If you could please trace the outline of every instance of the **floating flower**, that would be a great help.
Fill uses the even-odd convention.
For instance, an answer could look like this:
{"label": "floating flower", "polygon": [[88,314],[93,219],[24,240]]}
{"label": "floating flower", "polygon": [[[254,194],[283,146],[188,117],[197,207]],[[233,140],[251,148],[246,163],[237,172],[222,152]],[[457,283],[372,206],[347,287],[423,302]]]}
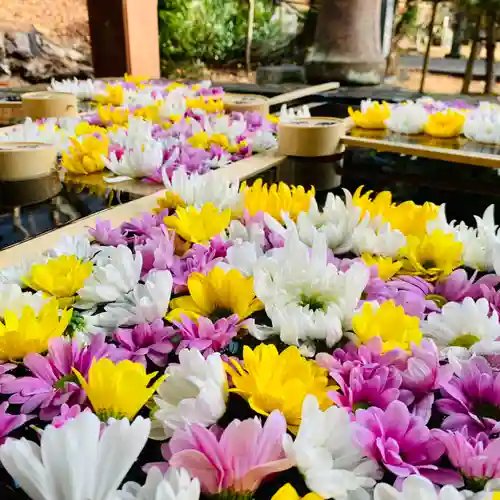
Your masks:
{"label": "floating flower", "polygon": [[173,345],[171,339],[175,332],[172,328],[165,327],[162,319],[157,319],[151,323],[145,323],[139,324],[131,329],[120,328],[113,335],[114,338],[122,348],[130,353],[130,361],[137,362],[146,365],[148,359],[156,365],[160,367],[166,366],[168,361],[168,355],[173,349]]}
{"label": "floating flower", "polygon": [[24,438],[19,440],[9,439],[0,449],[0,461],[12,478],[26,493],[32,499],[46,500],[63,499],[81,500],[85,499],[104,500],[111,498],[138,457],[147,440],[150,426],[149,420],[139,417],[132,423],[124,419],[111,422],[103,428],[98,418],[92,412],[84,412],[60,427],[47,426],[40,437],[40,445]]}
{"label": "floating flower", "polygon": [[369,99],[361,101],[360,110],[354,111],[350,106],[348,110],[349,114],[356,126],[365,129],[386,129],[386,121],[391,117],[391,109],[388,103],[375,101]]}
{"label": "floating flower", "polygon": [[261,344],[254,349],[244,346],[243,353],[243,367],[238,364],[226,365],[226,369],[230,375],[234,388],[230,390],[245,398],[253,410],[264,415],[268,415],[274,410],[280,410],[285,417],[290,430],[296,432],[301,421],[302,404],[308,393],[315,396],[321,409],[325,410],[332,404],[327,395],[329,388],[326,370],[318,365],[313,361],[303,358],[296,347],[292,346],[279,353],[274,345]]}
{"label": "floating flower", "polygon": [[105,168],[105,160],[108,154],[109,142],[106,137],[99,138],[92,135],[82,137],[80,141],[74,137],[70,137],[71,145],[66,153],[63,150],[61,165],[67,170],[75,174],[89,174],[101,171]]}
{"label": "floating flower", "polygon": [[134,178],[150,177],[155,175],[158,170],[163,166],[163,147],[160,143],[153,140],[147,140],[145,138],[141,148],[127,149],[122,153],[118,160],[116,153],[110,153],[109,159],[105,162],[107,168],[118,176],[124,176]]}
{"label": "floating flower", "polygon": [[500,114],[498,109],[481,107],[466,115],[463,131],[464,134],[467,138],[481,143],[488,144],[500,145],[500,136],[499,132],[500,122]]}
{"label": "floating flower", "polygon": [[123,103],[124,88],[120,84],[114,85],[106,84],[106,93],[104,94],[99,93],[94,95],[93,98],[95,101],[101,104],[107,104],[115,106],[121,106]]}
{"label": "floating flower", "polygon": [[126,360],[115,364],[106,357],[93,361],[88,373],[88,380],[74,368],[73,371],[91,403],[93,409],[100,419],[105,422],[110,418],[127,418],[132,420],[164,380],[164,376],[159,377],[151,386],[147,386],[157,374],[157,371],[147,375],[143,365]]}
{"label": "floating flower", "polygon": [[60,81],[52,80],[49,89],[52,91],[57,92],[70,93],[76,95],[77,98],[83,100],[91,100],[98,90],[100,82],[91,79],[81,80],[73,79],[64,79]]}
{"label": "floating flower", "polygon": [[460,303],[451,302],[443,305],[441,313],[431,313],[422,324],[422,330],[425,336],[432,338],[440,350],[457,356],[466,358],[474,354],[479,354],[483,355],[500,353],[500,324],[496,311],[490,317],[489,304],[485,298],[475,301],[469,296]]}
{"label": "floating flower", "polygon": [[354,427],[348,412],[344,408],[331,407],[323,411],[319,408],[318,402],[313,395],[307,395],[303,402],[301,423],[295,441],[289,434],[284,437],[284,447],[287,457],[294,461],[298,469],[302,475],[308,488],[322,498],[333,498],[338,499],[347,498],[351,494],[361,494],[375,485],[375,480],[381,477],[377,463],[363,456],[361,450],[357,448],[353,440],[353,433]]}
{"label": "floating flower", "polygon": [[33,290],[40,291],[57,298],[61,306],[66,306],[70,305],[74,302],[77,291],[83,287],[85,280],[89,277],[92,272],[93,266],[91,262],[84,262],[73,255],[61,255],[60,257],[48,260],[46,264],[34,264],[25,279],[25,284]]}
{"label": "floating flower", "polygon": [[408,236],[407,241],[407,246],[400,250],[400,256],[403,260],[403,272],[410,275],[422,276],[431,282],[448,275],[456,268],[460,266],[462,262],[462,257],[463,245],[450,234],[445,233],[440,230],[435,230],[431,234],[427,234],[420,238],[413,236]]}
{"label": "floating flower", "polygon": [[7,411],[9,406],[10,405],[6,402],[0,404],[0,445],[4,444],[5,440],[12,431],[24,425],[29,419],[29,417],[25,415],[21,415],[9,414]]}
{"label": "floating flower", "polygon": [[[453,476],[437,466],[436,464],[445,451],[445,447],[436,436],[434,431],[429,430],[420,417],[411,415],[406,405],[400,401],[394,401],[384,410],[374,407],[366,410],[360,409],[355,413],[354,434],[354,441],[366,456],[380,463],[389,471],[398,477],[404,478],[412,474],[432,476],[433,481],[439,484],[452,483]],[[455,477],[455,481],[459,480]]]}
{"label": "floating flower", "polygon": [[345,330],[349,328],[351,319],[358,305],[369,278],[369,270],[363,263],[354,263],[346,272],[340,271],[335,265],[329,262],[325,238],[319,233],[311,249],[299,241],[297,234],[292,233],[287,239],[284,247],[273,251],[271,256],[266,255],[258,260],[255,266],[254,283],[256,294],[263,303],[267,314],[272,323],[272,328],[250,328],[251,334],[262,340],[274,335],[279,335],[282,342],[291,345],[324,341],[330,347],[340,340]]}
{"label": "floating flower", "polygon": [[213,237],[221,233],[229,224],[232,212],[228,209],[221,211],[218,210],[213,203],[206,203],[199,210],[192,206],[184,208],[180,207],[177,210],[175,216],[168,216],[164,218],[165,224],[176,231],[178,235],[187,241],[193,243],[205,244]]}
{"label": "floating flower", "polygon": [[369,254],[362,254],[362,259],[365,264],[371,267],[376,266],[378,277],[385,281],[390,279],[400,270],[402,266],[402,262],[396,261],[389,257],[374,256]]}
{"label": "floating flower", "polygon": [[421,104],[409,102],[392,107],[389,118],[385,120],[386,127],[393,132],[404,134],[419,134],[423,132],[424,127],[428,120],[428,114],[425,108]]}
{"label": "floating flower", "polygon": [[59,316],[58,301],[54,299],[43,305],[38,313],[28,306],[23,309],[22,314],[18,315],[12,311],[8,310],[4,311],[4,318],[2,323],[0,320],[0,360],[4,361],[13,360],[21,360],[26,355],[30,353],[40,353],[47,350],[50,339],[62,336],[71,319],[72,314],[72,310],[63,310]]}
{"label": "floating flower", "polygon": [[96,241],[102,245],[117,246],[122,245],[126,245],[126,240],[121,231],[120,228],[113,228],[111,222],[108,220],[104,220],[96,219],[96,224],[95,228],[90,228],[89,233]]}
{"label": "floating flower", "polygon": [[308,493],[302,497],[298,494],[294,487],[289,483],[287,483],[279,489],[273,496],[270,500],[323,500],[321,496],[316,493],[312,492]]}
{"label": "floating flower", "polygon": [[231,341],[237,334],[241,326],[239,316],[233,315],[228,318],[222,318],[212,322],[208,317],[200,316],[194,321],[183,315],[181,321],[171,321],[177,328],[175,333],[181,338],[177,348],[177,352],[186,348],[192,348],[197,349],[207,355],[213,352],[218,352],[228,347]]}
{"label": "floating flower", "polygon": [[461,133],[464,125],[465,119],[464,113],[456,111],[450,108],[445,111],[440,111],[430,114],[424,128],[424,132],[428,135],[439,138],[450,138],[459,136]]}
{"label": "floating flower", "polygon": [[126,354],[110,344],[106,344],[104,334],[97,334],[92,337],[88,346],[80,347],[77,341],[60,338],[50,339],[48,346],[48,354],[43,356],[35,352],[27,354],[24,359],[24,365],[32,374],[15,378],[2,385],[1,392],[5,394],[12,394],[8,400],[13,404],[20,404],[22,412],[28,414],[39,408],[41,420],[50,420],[58,414],[63,404],[73,405],[77,404],[82,405],[87,401],[85,394],[77,382],[72,370],[76,369],[86,377],[93,361],[106,357],[116,361],[126,358]]}
{"label": "floating flower", "polygon": [[240,188],[240,192],[242,193],[244,209],[248,211],[249,215],[254,216],[261,212],[266,212],[278,221],[282,221],[282,213],[288,214],[291,219],[295,220],[300,212],[308,210],[312,199],[315,194],[314,187],[307,191],[301,186],[289,186],[283,183],[270,185],[269,187],[259,178],[253,183],[251,187],[247,187],[246,182],[243,182]]}
{"label": "floating flower", "polygon": [[191,479],[188,473],[185,469],[177,469],[171,468],[164,474],[155,467],[149,470],[144,486],[134,482],[128,482],[124,484],[121,490],[116,493],[114,500],[145,500],[149,499],[160,500],[198,500],[200,496],[200,484],[197,478]]}
{"label": "floating flower", "polygon": [[463,486],[464,481],[478,489],[482,489],[489,479],[498,479],[500,476],[500,438],[489,440],[485,433],[481,433],[474,437],[468,437],[466,433],[436,430],[436,436],[442,442],[445,447],[447,456],[453,466],[460,471],[462,478],[455,481],[455,486]]}
{"label": "floating flower", "polygon": [[461,431],[465,426],[469,435],[477,435],[480,431],[489,434],[500,431],[500,373],[494,373],[488,362],[483,357],[477,356],[460,365],[460,372],[450,380],[441,384],[441,392],[444,398],[437,401],[437,408],[447,416],[442,425],[443,430]]}
{"label": "floating flower", "polygon": [[420,329],[418,317],[410,316],[405,314],[403,307],[394,305],[396,304],[390,300],[383,303],[379,306],[368,302],[363,305],[359,313],[354,316],[352,322],[356,342],[362,343],[366,343],[376,336],[382,338],[383,353],[397,348],[409,351],[411,343],[420,344],[422,337],[422,333]]}
{"label": "floating flower", "polygon": [[410,475],[401,482],[402,486],[400,490],[386,483],[380,483],[375,486],[374,493],[374,500],[407,500],[411,498],[424,498],[428,500],[465,500],[467,496],[465,492],[461,492],[451,485],[446,485],[437,491],[436,486],[428,479],[422,476],[416,475]]}
{"label": "floating flower", "polygon": [[[289,469],[294,463],[286,458],[283,449],[282,441],[286,433],[286,421],[279,412],[275,411],[268,417],[263,426],[258,418],[243,420],[233,420],[225,430],[218,436],[198,424],[194,424],[186,430],[177,430],[168,445],[171,455],[168,465],[186,469],[191,476],[199,479],[203,493],[212,495],[224,493],[253,492],[267,476]],[[246,454],[241,454],[241,450],[247,450]]]}
{"label": "floating flower", "polygon": [[154,432],[151,436],[156,439],[166,439],[171,437],[176,429],[188,429],[193,423],[208,427],[216,423],[225,414],[228,397],[228,383],[223,363],[219,354],[215,353],[205,358],[195,349],[190,350],[185,349],[179,352],[179,364],[173,363],[168,366],[166,372],[167,377],[157,390],[157,394],[154,398],[157,408],[154,413]]}
{"label": "floating flower", "polygon": [[262,309],[263,305],[255,296],[253,285],[253,279],[245,277],[238,271],[234,269],[226,272],[219,267],[214,267],[208,274],[194,273],[188,278],[187,284],[190,295],[176,298],[171,301],[171,311],[168,316],[169,320],[180,320],[182,315],[195,319],[200,316],[210,317],[213,322],[223,318],[229,318],[235,314],[241,321],[255,312]]}
{"label": "floating flower", "polygon": [[[66,404],[62,404],[60,410],[60,414],[53,418],[51,424],[57,428],[62,427],[66,423],[71,420],[72,420],[82,413],[81,407],[77,404],[70,407]],[[83,411],[92,412],[88,407]]]}

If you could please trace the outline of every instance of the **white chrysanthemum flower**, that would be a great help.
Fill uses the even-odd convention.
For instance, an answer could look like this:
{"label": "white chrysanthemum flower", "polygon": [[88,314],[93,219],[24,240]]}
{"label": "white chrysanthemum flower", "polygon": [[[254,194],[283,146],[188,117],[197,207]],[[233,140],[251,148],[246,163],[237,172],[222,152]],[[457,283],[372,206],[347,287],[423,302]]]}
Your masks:
{"label": "white chrysanthemum flower", "polygon": [[[255,243],[246,241],[235,243],[227,249],[226,257],[225,259],[230,268],[236,269],[246,276],[252,276],[254,272],[255,266],[258,261],[264,254],[261,246]],[[221,262],[218,266],[225,267]]]}
{"label": "white chrysanthemum flower", "polygon": [[122,489],[117,492],[111,500],[198,500],[200,496],[200,484],[197,478],[191,479],[188,472],[184,469],[169,468],[165,475],[157,468],[153,467],[148,473],[144,485],[142,486],[134,482],[129,482],[125,483]]}
{"label": "white chrysanthemum flower", "polygon": [[58,428],[50,425],[41,433],[40,445],[23,438],[19,440],[9,438],[0,449],[0,461],[10,475],[32,500],[108,500],[116,491],[129,470],[137,459],[147,440],[150,429],[150,421],[138,416],[132,424],[127,419],[111,421],[103,430],[99,418],[91,412],[82,412],[76,417]]}
{"label": "white chrysanthemum flower", "polygon": [[377,219],[371,219],[367,213],[360,222],[354,229],[352,235],[352,251],[357,255],[367,253],[389,257],[396,257],[402,247],[406,246],[406,237],[398,230],[393,230],[389,223],[384,223]]}
{"label": "white chrysanthemum flower", "polygon": [[259,153],[263,152],[276,147],[277,145],[277,137],[270,131],[258,130],[249,137],[249,141],[252,147],[252,151]]}
{"label": "white chrysanthemum flower", "polygon": [[61,130],[56,127],[57,120],[53,118],[47,119],[41,127],[30,118],[27,118],[24,123],[17,125],[4,134],[0,134],[0,141],[17,142],[40,142],[49,144],[53,144],[61,150],[67,147],[68,140],[66,132]]}
{"label": "white chrysanthemum flower", "polygon": [[392,108],[390,117],[385,122],[385,124],[389,130],[397,133],[408,134],[418,134],[422,132],[428,119],[428,114],[422,104],[414,103],[405,103],[407,104],[397,105]]}
{"label": "white chrysanthemum flower", "polygon": [[52,80],[49,90],[56,92],[70,93],[75,95],[78,99],[85,100],[92,100],[93,96],[101,90],[103,86],[101,82],[90,79],[84,80],[79,80],[75,78],[73,79],[64,79],[61,81]]}
{"label": "white chrysanthemum flower", "polygon": [[494,106],[482,106],[467,114],[464,125],[463,132],[466,137],[477,142],[488,144],[500,145],[500,111],[498,106],[493,107]]}
{"label": "white chrysanthemum flower", "polygon": [[43,296],[42,292],[33,293],[31,292],[24,292],[18,284],[0,284],[0,317],[4,317],[5,311],[8,310],[13,312],[17,315],[21,315],[26,306],[31,307],[37,314],[42,307],[49,299]]}
{"label": "white chrysanthemum flower", "polygon": [[299,118],[310,118],[311,114],[309,109],[307,105],[301,107],[296,109],[289,109],[286,104],[283,104],[280,110],[279,114],[280,122],[287,122],[292,121]]}
{"label": "white chrysanthemum flower", "polygon": [[142,269],[142,255],[138,253],[134,255],[130,249],[122,244],[117,247],[102,247],[100,251],[95,258],[95,264],[91,276],[86,280],[83,288],[78,292],[79,300],[75,306],[78,308],[90,308],[97,304],[113,302],[132,290],[139,281]]}
{"label": "white chrysanthemum flower", "polygon": [[139,90],[125,89],[123,97],[123,105],[127,107],[136,107],[134,106],[143,107],[153,105],[158,102],[153,94],[153,89],[148,87],[144,89]]}
{"label": "white chrysanthemum flower", "polygon": [[68,256],[73,255],[82,260],[88,260],[92,258],[99,247],[91,246],[89,237],[85,235],[74,235],[72,236],[63,236],[56,245],[55,247],[48,251],[48,256],[52,258],[64,255]]}
{"label": "white chrysanthemum flower", "polygon": [[333,406],[324,411],[320,410],[317,400],[313,395],[307,395],[303,402],[301,423],[295,440],[289,435],[285,435],[283,446],[287,457],[295,461],[298,469],[302,475],[308,488],[324,498],[346,499],[357,490],[370,490],[375,484],[375,479],[380,479],[381,473],[376,462],[365,457],[355,445],[352,438],[352,421],[346,409]]}
{"label": "white chrysanthemum flower", "polygon": [[206,203],[212,203],[219,209],[233,208],[240,203],[240,196],[238,184],[221,178],[211,172],[203,175],[194,174],[188,175],[184,168],[179,168],[173,172],[171,181],[163,169],[163,181],[166,189],[177,195],[184,201],[186,205],[192,205],[199,209]]}
{"label": "white chrysanthemum flower", "polygon": [[205,358],[197,349],[183,349],[179,354],[179,364],[170,364],[165,371],[167,377],[163,383],[157,390],[157,395],[154,399],[158,408],[154,414],[152,438],[162,440],[171,437],[176,429],[183,429],[194,423],[207,427],[216,423],[225,414],[228,395],[227,378],[222,360],[219,353],[214,353]]}
{"label": "white chrysanthemum flower", "polygon": [[130,326],[143,323],[150,323],[163,317],[167,313],[171,295],[173,280],[170,271],[158,271],[154,270],[149,273],[144,284],[138,284],[128,293],[105,306],[104,312],[95,316],[96,325],[105,328],[116,328],[120,326]]}
{"label": "white chrysanthemum flower", "polygon": [[49,259],[44,255],[33,258],[23,259],[18,265],[7,267],[0,270],[0,284],[11,285],[18,285],[22,287],[24,286],[23,280],[29,273],[32,265],[37,264],[41,264],[45,263]]}
{"label": "white chrysanthemum flower", "polygon": [[160,105],[159,110],[159,115],[160,119],[165,120],[169,119],[170,116],[174,116],[178,115],[183,116],[187,109],[186,100],[183,88],[177,88],[168,93],[163,99]]}
{"label": "white chrysanthemum flower", "polygon": [[141,149],[144,144],[153,141],[152,136],[152,132],[153,126],[151,121],[131,115],[129,117],[128,128],[118,128],[117,130],[108,132],[108,136],[110,143],[115,144],[128,149]]}
{"label": "white chrysanthemum flower", "polygon": [[115,153],[111,153],[109,159],[105,159],[106,167],[116,175],[120,176],[124,176],[132,178],[140,178],[154,175],[163,165],[163,156],[164,154],[162,145],[150,138],[148,141],[144,141],[140,148],[125,149],[119,161]]}
{"label": "white chrysanthemum flower", "polygon": [[299,213],[296,224],[299,237],[307,245],[311,246],[317,233],[324,234],[329,248],[338,254],[344,253],[352,249],[352,234],[359,221],[361,210],[352,204],[352,197],[349,192],[345,191],[346,200],[345,203],[341,198],[329,192],[322,212],[320,212],[314,197],[311,201],[310,207],[308,211]]}
{"label": "white chrysanthemum flower", "polygon": [[245,120],[240,120],[232,119],[228,114],[211,118],[207,122],[205,130],[209,135],[216,134],[221,134],[227,137],[230,143],[235,144],[238,137],[242,135],[246,130],[246,124]]}
{"label": "white chrysanthemum flower", "polygon": [[465,500],[468,496],[461,492],[451,485],[447,485],[438,490],[434,484],[429,480],[422,476],[413,475],[404,479],[400,490],[386,483],[381,483],[377,484],[374,490],[374,500],[411,500],[415,499],[424,500]]}
{"label": "white chrysanthemum flower", "polygon": [[354,263],[344,274],[327,261],[327,247],[324,235],[317,234],[311,248],[301,242],[296,232],[290,231],[283,248],[274,249],[256,262],[254,277],[254,287],[256,295],[264,304],[266,312],[272,323],[272,329],[251,328],[251,333],[261,340],[273,334],[278,334],[283,342],[290,345],[299,345],[304,341],[323,340],[330,348],[342,338],[344,328],[350,327],[353,314],[358,305],[361,295],[367,284],[369,277],[369,269],[361,263]]}
{"label": "white chrysanthemum flower", "polygon": [[434,340],[439,349],[446,355],[451,355],[465,359],[473,354],[484,355],[500,353],[500,325],[498,315],[496,311],[489,315],[489,303],[484,297],[476,301],[467,296],[462,303],[450,302],[443,306],[441,313],[431,313],[421,324],[421,328],[424,335]]}

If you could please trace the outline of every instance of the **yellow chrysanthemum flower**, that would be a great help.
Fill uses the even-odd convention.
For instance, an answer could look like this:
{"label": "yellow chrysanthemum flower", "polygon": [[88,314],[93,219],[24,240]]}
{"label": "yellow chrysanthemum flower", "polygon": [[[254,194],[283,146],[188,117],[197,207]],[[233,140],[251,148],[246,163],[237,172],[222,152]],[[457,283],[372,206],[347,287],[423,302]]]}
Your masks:
{"label": "yellow chrysanthemum flower", "polygon": [[142,364],[133,362],[127,359],[116,364],[106,358],[102,358],[93,362],[89,370],[87,381],[75,368],[73,370],[92,405],[93,410],[102,421],[106,421],[110,418],[120,419],[125,418],[132,420],[151,397],[156,390],[165,380],[165,376],[160,376],[151,386],[147,386],[158,372],[147,374],[145,368]]}
{"label": "yellow chrysanthemum flower", "polygon": [[210,144],[209,141],[209,136],[207,132],[202,131],[194,134],[187,141],[187,143],[191,145],[192,147],[202,149],[208,149]]}
{"label": "yellow chrysanthemum flower", "polygon": [[385,281],[390,279],[400,270],[402,266],[402,262],[396,261],[389,257],[375,256],[370,254],[364,253],[362,255],[362,259],[365,264],[369,266],[377,266],[378,274],[379,278]]}
{"label": "yellow chrysanthemum flower", "polygon": [[440,111],[430,115],[427,122],[424,127],[424,132],[432,137],[443,138],[450,138],[458,136],[461,134],[465,120],[465,115],[450,108],[445,111]]}
{"label": "yellow chrysanthemum flower", "polygon": [[170,304],[172,311],[168,314],[167,319],[172,320],[179,320],[182,314],[195,320],[199,316],[209,317],[213,321],[236,314],[241,319],[246,318],[258,310],[262,310],[264,306],[260,300],[256,298],[253,286],[253,278],[243,276],[236,268],[226,272],[218,267],[214,267],[208,274],[194,273],[189,276],[187,284],[190,295],[183,296],[173,299]]}
{"label": "yellow chrysanthemum flower", "polygon": [[161,103],[159,100],[157,103],[136,109],[133,113],[134,116],[143,118],[144,120],[148,120],[156,124],[160,122],[159,108]]}
{"label": "yellow chrysanthemum flower", "polygon": [[278,124],[280,120],[280,119],[279,115],[268,114],[267,116],[267,120],[271,123],[274,124]]}
{"label": "yellow chrysanthemum flower", "polygon": [[141,84],[148,83],[150,79],[149,77],[141,75],[135,76],[127,74],[125,74],[124,77],[124,81],[128,83],[132,83],[136,85],[136,86],[140,86]]}
{"label": "yellow chrysanthemum flower", "polygon": [[34,290],[44,292],[59,299],[60,306],[70,306],[74,301],[74,297],[78,290],[82,288],[86,279],[92,274],[93,264],[90,262],[83,262],[73,255],[68,256],[63,255],[57,258],[51,259],[46,264],[35,264],[31,267],[30,272],[23,280],[26,285]]}
{"label": "yellow chrysanthemum flower", "polygon": [[353,205],[358,206],[361,210],[361,218],[367,213],[373,218],[381,217],[383,221],[389,223],[392,229],[401,231],[405,235],[413,234],[416,235],[423,235],[426,231],[427,223],[433,219],[437,218],[439,207],[432,203],[427,202],[422,205],[418,205],[411,201],[406,201],[400,204],[396,204],[392,202],[392,194],[388,191],[381,192],[371,199],[372,190],[362,194],[363,186],[359,186],[353,196]]}
{"label": "yellow chrysanthemum flower", "polygon": [[206,203],[199,210],[192,206],[178,208],[175,216],[168,216],[163,219],[167,227],[174,229],[178,235],[188,242],[202,244],[206,243],[213,237],[219,234],[229,225],[231,218],[231,210],[227,209],[221,212],[211,203]]}
{"label": "yellow chrysanthemum flower", "polygon": [[301,355],[297,347],[291,346],[279,353],[274,345],[261,344],[253,350],[245,346],[243,352],[243,368],[238,362],[233,365],[226,364],[226,370],[230,375],[234,388],[229,390],[238,394],[247,400],[251,408],[258,413],[268,415],[274,410],[280,410],[287,420],[288,428],[293,432],[297,431],[301,421],[302,404],[307,395],[311,394],[315,396],[322,410],[326,410],[332,403],[327,393],[335,388],[328,385],[327,369],[322,368],[313,360],[308,360]]}
{"label": "yellow chrysanthemum flower", "polygon": [[70,137],[71,145],[68,151],[62,153],[62,166],[69,171],[76,174],[87,174],[102,171],[105,167],[104,159],[108,156],[109,146],[109,141],[107,137],[98,138],[94,136],[90,135],[82,138],[81,142],[74,137]]}
{"label": "yellow chrysanthemum flower", "polygon": [[393,301],[385,301],[378,308],[374,305],[368,302],[364,303],[361,311],[354,315],[352,322],[354,331],[360,344],[365,344],[375,337],[380,337],[382,341],[383,353],[398,348],[409,351],[411,342],[419,346],[422,339],[422,333],[419,326],[419,318],[414,316],[410,316],[406,314],[402,306],[396,306]]}
{"label": "yellow chrysanthemum flower", "polygon": [[114,85],[106,84],[106,94],[98,94],[94,96],[94,99],[97,103],[110,105],[115,106],[120,106],[123,104],[124,96],[124,88],[120,85]]}
{"label": "yellow chrysanthemum flower", "polygon": [[210,145],[220,146],[222,148],[226,150],[230,147],[230,145],[228,137],[222,134],[214,134],[210,136],[209,141]]}
{"label": "yellow chrysanthemum flower", "polygon": [[201,96],[203,97],[191,98],[187,98],[186,103],[187,108],[194,109],[200,109],[205,111],[208,113],[218,113],[224,111],[224,106],[223,101],[219,98],[208,98]]}
{"label": "yellow chrysanthemum flower", "polygon": [[112,106],[103,106],[99,105],[97,108],[97,111],[100,121],[108,127],[115,125],[123,126],[128,123],[130,111],[124,108],[116,108]]}
{"label": "yellow chrysanthemum flower", "polygon": [[389,118],[391,113],[389,105],[385,102],[372,101],[364,109],[355,111],[351,106],[348,109],[349,114],[356,126],[365,129],[369,129],[373,130],[378,129],[386,129],[385,121]]}
{"label": "yellow chrysanthemum flower", "polygon": [[157,199],[158,206],[153,209],[156,214],[162,213],[161,212],[166,209],[176,209],[179,207],[184,208],[186,205],[184,201],[180,196],[168,190],[163,197]]}
{"label": "yellow chrysanthemum flower", "polygon": [[270,500],[323,500],[323,497],[314,492],[310,492],[303,497],[300,497],[294,487],[289,483],[287,483],[278,490],[273,496]]}
{"label": "yellow chrysanthemum flower", "polygon": [[403,265],[402,269],[406,274],[424,277],[427,281],[435,281],[440,278],[447,276],[455,269],[462,265],[463,244],[455,239],[452,234],[448,234],[441,230],[435,230],[430,234],[426,234],[421,237],[411,236],[407,236],[407,245],[400,250],[399,255],[403,260]]}
{"label": "yellow chrysanthemum flower", "polygon": [[100,134],[101,136],[105,136],[107,131],[105,128],[96,125],[92,125],[85,121],[82,121],[76,125],[74,132],[77,137],[93,134]]}
{"label": "yellow chrysanthemum flower", "polygon": [[252,217],[260,212],[266,212],[273,216],[276,220],[282,221],[282,212],[287,213],[294,221],[300,212],[308,211],[310,206],[311,200],[315,195],[315,190],[313,186],[307,192],[303,186],[290,186],[284,183],[274,184],[268,187],[260,178],[253,183],[251,187],[247,187],[246,182],[242,183],[240,190],[243,194],[244,207]]}
{"label": "yellow chrysanthemum flower", "polygon": [[24,308],[21,315],[17,316],[13,311],[8,310],[4,311],[4,319],[0,323],[0,361],[20,361],[29,353],[44,353],[48,348],[49,339],[62,336],[72,318],[72,310],[62,310],[60,315],[57,300],[53,299],[42,306],[38,314],[29,305]]}

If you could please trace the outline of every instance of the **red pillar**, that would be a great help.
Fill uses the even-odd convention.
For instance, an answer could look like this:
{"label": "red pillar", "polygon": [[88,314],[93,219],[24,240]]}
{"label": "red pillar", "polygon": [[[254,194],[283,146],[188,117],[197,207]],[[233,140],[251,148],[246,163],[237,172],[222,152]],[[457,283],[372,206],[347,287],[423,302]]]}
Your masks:
{"label": "red pillar", "polygon": [[157,10],[157,0],[87,0],[88,7],[94,71],[96,77],[119,77],[126,73],[134,75],[142,75],[157,79],[160,75],[159,40]]}

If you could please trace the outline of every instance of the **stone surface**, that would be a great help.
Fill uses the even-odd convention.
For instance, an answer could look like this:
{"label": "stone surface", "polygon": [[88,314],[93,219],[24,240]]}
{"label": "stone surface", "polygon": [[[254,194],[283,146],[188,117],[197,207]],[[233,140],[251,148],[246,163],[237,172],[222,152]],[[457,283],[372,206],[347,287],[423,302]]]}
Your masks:
{"label": "stone surface", "polygon": [[342,82],[368,85],[381,83],[385,68],[385,62],[381,49],[380,23],[381,11],[381,0],[322,0],[315,35],[314,44],[306,58],[306,71],[308,82],[312,84],[336,80]]}
{"label": "stone surface", "polygon": [[283,65],[279,66],[264,66],[257,68],[256,75],[256,83],[259,85],[273,84],[290,83],[306,83],[306,76],[304,67],[292,65]]}

